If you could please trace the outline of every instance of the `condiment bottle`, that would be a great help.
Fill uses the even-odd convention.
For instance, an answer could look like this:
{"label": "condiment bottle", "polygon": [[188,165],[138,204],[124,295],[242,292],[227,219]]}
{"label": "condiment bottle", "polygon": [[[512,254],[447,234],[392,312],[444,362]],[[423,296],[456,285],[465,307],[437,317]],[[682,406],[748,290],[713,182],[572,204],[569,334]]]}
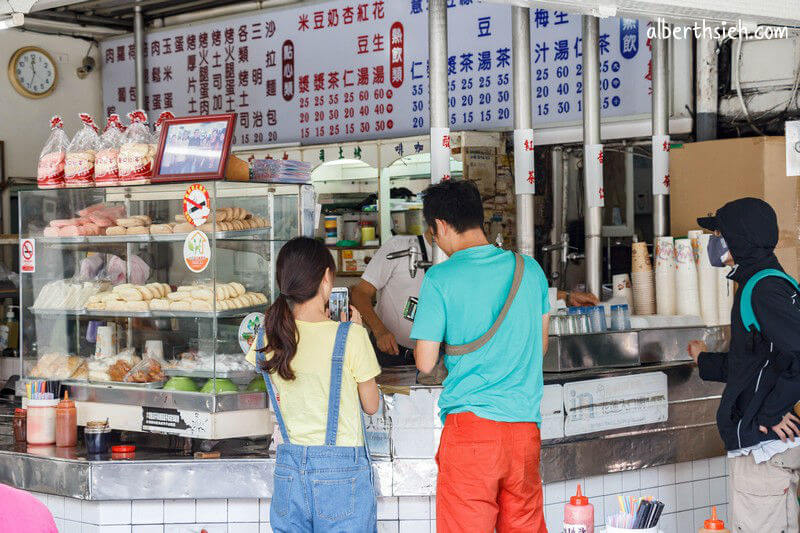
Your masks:
{"label": "condiment bottle", "polygon": [[27,414],[26,409],[16,408],[14,414],[12,423],[15,442],[26,442],[27,438]]}
{"label": "condiment bottle", "polygon": [[27,422],[26,426],[27,434],[27,442],[31,445],[51,445],[56,443],[56,407],[59,400],[47,399],[32,399],[28,401],[27,412]]}
{"label": "condiment bottle", "polygon": [[722,520],[717,519],[717,514],[716,507],[712,507],[712,514],[711,518],[705,521],[703,526],[697,531],[700,533],[730,533],[730,530],[726,528]]}
{"label": "condiment bottle", "polygon": [[580,483],[577,487],[576,495],[571,497],[569,503],[565,505],[563,531],[565,533],[577,533],[581,532],[590,533],[594,533],[594,506],[589,502],[588,498],[582,495]]}
{"label": "condiment bottle", "polygon": [[57,447],[73,447],[77,445],[77,414],[74,401],[70,400],[68,396],[68,392],[65,392],[65,397],[58,405],[56,409],[56,443]]}

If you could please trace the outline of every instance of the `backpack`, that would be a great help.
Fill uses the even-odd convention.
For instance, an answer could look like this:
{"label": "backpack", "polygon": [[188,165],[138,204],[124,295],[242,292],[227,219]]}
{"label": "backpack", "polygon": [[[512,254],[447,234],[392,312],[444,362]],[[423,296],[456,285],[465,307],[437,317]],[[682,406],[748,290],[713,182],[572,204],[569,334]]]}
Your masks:
{"label": "backpack", "polygon": [[746,331],[751,332],[753,327],[760,333],[761,328],[752,307],[752,293],[755,286],[759,281],[767,277],[776,277],[784,279],[792,284],[795,289],[800,293],[800,286],[796,280],[784,272],[776,269],[766,269],[758,272],[749,279],[745,285],[742,291],[740,303],[740,313],[742,321]]}

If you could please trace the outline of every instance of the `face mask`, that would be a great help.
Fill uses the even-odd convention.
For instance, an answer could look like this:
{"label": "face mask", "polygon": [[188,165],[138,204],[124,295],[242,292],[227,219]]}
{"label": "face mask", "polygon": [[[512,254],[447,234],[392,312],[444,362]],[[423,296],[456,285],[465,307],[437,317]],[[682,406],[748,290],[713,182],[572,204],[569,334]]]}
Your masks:
{"label": "face mask", "polygon": [[725,262],[730,256],[730,252],[724,237],[714,235],[710,237],[707,249],[711,265],[715,267],[726,267]]}

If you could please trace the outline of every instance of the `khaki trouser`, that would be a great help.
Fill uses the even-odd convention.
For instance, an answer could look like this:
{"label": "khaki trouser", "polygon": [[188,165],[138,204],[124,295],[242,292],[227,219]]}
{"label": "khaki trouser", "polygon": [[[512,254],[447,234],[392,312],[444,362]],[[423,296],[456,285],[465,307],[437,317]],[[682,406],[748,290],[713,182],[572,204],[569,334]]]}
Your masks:
{"label": "khaki trouser", "polygon": [[800,529],[798,525],[798,514],[800,510],[797,497],[798,482],[800,478],[800,446],[774,456],[767,462],[756,464],[751,455],[742,456],[728,459],[729,487],[729,528],[733,533],[799,533]]}

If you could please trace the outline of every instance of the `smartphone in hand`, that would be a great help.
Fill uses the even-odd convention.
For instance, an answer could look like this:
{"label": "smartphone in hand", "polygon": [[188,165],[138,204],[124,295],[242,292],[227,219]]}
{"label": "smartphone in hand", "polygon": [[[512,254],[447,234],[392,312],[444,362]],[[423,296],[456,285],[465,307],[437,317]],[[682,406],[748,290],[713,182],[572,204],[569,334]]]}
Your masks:
{"label": "smartphone in hand", "polygon": [[335,321],[341,321],[342,311],[345,315],[345,321],[349,321],[350,319],[349,290],[345,287],[334,287],[332,290],[329,301],[330,318]]}

